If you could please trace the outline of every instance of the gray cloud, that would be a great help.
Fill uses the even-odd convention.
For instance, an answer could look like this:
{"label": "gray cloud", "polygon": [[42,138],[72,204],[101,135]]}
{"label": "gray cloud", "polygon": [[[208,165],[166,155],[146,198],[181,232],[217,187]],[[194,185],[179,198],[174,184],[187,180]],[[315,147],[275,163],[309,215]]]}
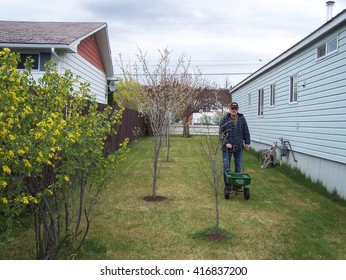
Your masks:
{"label": "gray cloud", "polygon": [[[120,52],[125,59],[134,59],[139,47],[144,51],[148,51],[153,60],[158,56],[157,49],[162,49],[166,47],[173,50],[172,56],[177,57],[185,52],[195,64],[199,64],[205,73],[236,72],[253,72],[261,66],[259,59],[263,60],[275,57],[312,32],[324,23],[326,14],[325,0],[288,0],[180,0],[176,1],[166,0],[70,0],[54,1],[47,5],[45,0],[12,0],[2,4],[0,11],[0,18],[6,20],[63,21],[100,21],[108,23],[110,43],[114,60]],[[336,0],[334,15],[346,7],[346,0]],[[239,80],[238,76],[233,76],[234,83]],[[35,13],[28,13],[27,10],[35,10]],[[114,63],[115,72],[118,66]]]}
{"label": "gray cloud", "polygon": [[115,21],[126,22],[131,25],[152,24],[156,24],[161,22],[168,23],[173,19],[175,20],[184,19],[186,15],[183,13],[173,1],[167,1],[153,0],[149,1],[141,0],[130,0],[126,1],[118,0],[105,0],[101,1],[87,1],[85,4],[85,8],[98,16],[110,18]]}

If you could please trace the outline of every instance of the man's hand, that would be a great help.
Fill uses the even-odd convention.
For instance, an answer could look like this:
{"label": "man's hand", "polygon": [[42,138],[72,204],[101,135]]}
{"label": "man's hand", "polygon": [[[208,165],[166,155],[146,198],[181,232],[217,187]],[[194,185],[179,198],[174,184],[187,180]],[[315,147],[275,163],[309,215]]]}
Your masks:
{"label": "man's hand", "polygon": [[248,152],[250,149],[250,144],[245,144],[245,148]]}
{"label": "man's hand", "polygon": [[232,144],[228,143],[227,142],[226,146],[229,150],[230,149],[232,148]]}

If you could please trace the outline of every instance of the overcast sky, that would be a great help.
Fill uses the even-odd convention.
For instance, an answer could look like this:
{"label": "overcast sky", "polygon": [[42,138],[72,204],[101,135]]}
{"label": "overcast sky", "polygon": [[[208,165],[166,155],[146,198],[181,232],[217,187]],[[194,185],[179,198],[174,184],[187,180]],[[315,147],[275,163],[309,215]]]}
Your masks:
{"label": "overcast sky", "polygon": [[[120,52],[124,60],[134,60],[139,47],[142,51],[147,51],[153,64],[157,61],[158,49],[162,50],[166,48],[172,50],[172,58],[176,58],[184,54],[191,58],[192,64],[198,66],[210,81],[216,81],[220,86],[224,86],[227,77],[229,84],[235,85],[247,76],[239,73],[252,73],[308,35],[326,22],[326,0],[174,0],[60,0],[56,1],[38,0],[0,0],[0,20],[59,21],[89,21],[108,22],[109,36],[115,73],[120,73],[116,61]],[[346,9],[346,0],[336,0],[333,9],[333,16]]]}

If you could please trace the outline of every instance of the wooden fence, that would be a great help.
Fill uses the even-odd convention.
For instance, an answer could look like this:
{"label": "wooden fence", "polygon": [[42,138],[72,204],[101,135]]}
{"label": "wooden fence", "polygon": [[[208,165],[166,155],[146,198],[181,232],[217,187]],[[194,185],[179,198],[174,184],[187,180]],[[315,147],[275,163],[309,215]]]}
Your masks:
{"label": "wooden fence", "polygon": [[[121,124],[117,124],[115,128],[118,134],[108,136],[105,142],[105,147],[104,152],[107,154],[118,149],[120,144],[127,138],[131,141],[130,142],[144,135],[145,131],[145,126],[144,117],[140,115],[138,111],[131,109],[125,109],[122,116]],[[99,104],[99,110],[103,110],[107,105]]]}

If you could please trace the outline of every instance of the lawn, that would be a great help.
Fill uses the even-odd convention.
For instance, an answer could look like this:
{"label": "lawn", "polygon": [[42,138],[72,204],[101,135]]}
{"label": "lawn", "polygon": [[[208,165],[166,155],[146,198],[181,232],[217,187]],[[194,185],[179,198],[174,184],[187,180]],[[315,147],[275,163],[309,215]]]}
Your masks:
{"label": "lawn", "polygon": [[[82,252],[72,257],[79,259],[162,259],[212,260],[235,259],[245,260],[264,259],[346,259],[346,202],[322,191],[320,186],[313,184],[288,168],[280,167],[261,169],[256,152],[244,152],[245,171],[252,175],[250,200],[246,200],[240,195],[227,200],[223,199],[223,185],[219,187],[220,199],[220,226],[227,235],[225,240],[212,241],[205,238],[205,232],[215,230],[215,200],[213,190],[203,171],[209,172],[208,163],[200,147],[200,138],[196,136],[187,139],[176,136],[172,138],[169,163],[163,160],[167,147],[162,148],[162,157],[157,189],[157,195],[167,196],[167,200],[160,202],[148,202],[142,198],[152,193],[151,176],[148,160],[150,153],[150,138],[144,138],[133,144],[127,158],[117,169],[114,179],[103,196],[91,226],[90,232]],[[21,233],[15,241],[4,248],[0,254],[0,258],[4,259],[12,258],[17,259],[34,258],[34,249],[29,229]]]}

